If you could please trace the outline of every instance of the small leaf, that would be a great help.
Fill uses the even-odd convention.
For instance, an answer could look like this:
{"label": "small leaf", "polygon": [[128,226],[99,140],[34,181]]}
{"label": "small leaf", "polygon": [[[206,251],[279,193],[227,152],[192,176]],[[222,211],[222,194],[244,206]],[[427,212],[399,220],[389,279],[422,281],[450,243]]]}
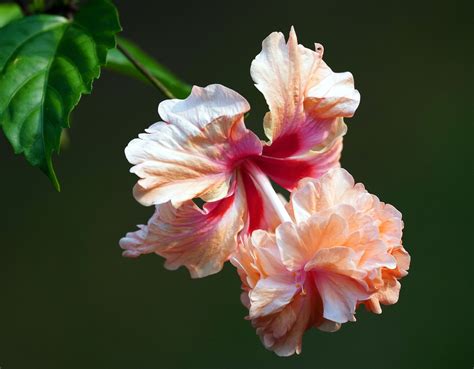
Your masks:
{"label": "small leaf", "polygon": [[12,3],[9,3],[5,4],[0,4],[0,27],[2,27],[11,22],[22,17],[22,12],[20,8],[17,4]]}
{"label": "small leaf", "polygon": [[30,164],[38,167],[49,176],[55,187],[59,190],[59,184],[52,165],[52,152],[59,152],[60,145],[61,129],[69,126],[69,116],[82,94],[91,92],[93,80],[99,76],[101,65],[105,65],[108,49],[115,47],[115,35],[120,29],[117,12],[114,6],[108,0],[96,0],[87,2],[71,21],[61,16],[45,15],[38,15],[26,17],[15,21],[0,29],[0,125],[13,148],[16,154],[23,153]]}
{"label": "small leaf", "polygon": [[[118,38],[117,42],[126,50],[152,74],[156,78],[175,96],[178,98],[185,98],[191,93],[191,87],[178,79],[174,74],[156,61],[137,46],[131,42],[122,38]],[[114,48],[114,49],[109,50],[106,67],[129,76],[135,77],[146,81],[146,79],[136,68],[118,49]]]}

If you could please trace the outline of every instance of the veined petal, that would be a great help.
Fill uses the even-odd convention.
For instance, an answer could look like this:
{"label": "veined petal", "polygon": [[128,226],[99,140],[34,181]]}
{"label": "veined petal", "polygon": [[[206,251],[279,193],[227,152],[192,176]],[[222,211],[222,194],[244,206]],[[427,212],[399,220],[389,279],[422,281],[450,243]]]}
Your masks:
{"label": "veined petal", "polygon": [[[377,240],[357,246],[363,253],[363,254],[359,262],[359,268],[369,271],[374,271],[380,268],[395,269],[397,265],[396,259],[390,254],[388,249],[386,243],[380,240]],[[373,278],[373,275],[369,274],[369,278]]]}
{"label": "veined petal", "polygon": [[254,288],[259,279],[262,277],[262,273],[255,264],[255,256],[249,246],[248,248],[249,239],[248,235],[245,234],[240,236],[240,239],[236,251],[232,255],[230,259],[231,264],[236,268],[242,283],[242,288],[243,292],[242,295],[246,295],[243,303],[248,309],[250,306],[250,300],[248,296],[249,291]]}
{"label": "veined petal", "polygon": [[254,256],[254,263],[260,272],[261,278],[265,278],[274,276],[278,279],[282,279],[286,281],[294,280],[294,276],[289,273],[281,259],[280,251],[277,246],[275,235],[266,231],[261,230],[257,230],[252,233],[251,239],[251,249]]}
{"label": "veined petal", "polygon": [[252,319],[272,314],[280,311],[291,302],[298,289],[294,280],[294,278],[285,278],[285,276],[281,276],[278,278],[268,278],[260,279],[250,294],[250,306],[249,317]]}
{"label": "veined petal", "polygon": [[124,256],[131,256],[135,257],[141,254],[154,252],[166,259],[165,267],[173,271],[183,265],[187,268],[193,278],[198,278],[219,272],[222,268],[223,264],[237,248],[237,234],[243,227],[243,218],[245,211],[245,203],[241,192],[236,192],[223,199],[212,203],[207,203],[202,210],[191,201],[187,201],[177,209],[170,203],[159,205],[146,226],[142,226],[135,234],[130,233],[119,243],[124,250]]}
{"label": "veined petal", "polygon": [[216,84],[212,84],[204,88],[197,86],[193,86],[192,91],[188,98],[184,99],[174,99],[166,100],[160,103],[158,110],[160,116],[164,122],[179,126],[182,130],[190,133],[194,133],[216,119],[223,117],[227,117],[231,118],[242,114],[250,110],[250,106],[244,97],[236,92],[222,85]]}
{"label": "veined petal", "polygon": [[294,29],[292,27],[287,45],[283,34],[279,32],[271,33],[262,43],[262,50],[253,61],[251,67],[251,74],[257,88],[263,93],[271,111],[265,119],[265,132],[270,140],[275,141],[281,136],[290,132],[294,132],[296,123],[295,118],[302,114],[304,99],[310,86],[308,85],[315,76],[315,72],[322,59],[322,50],[312,51],[299,47]]}
{"label": "veined petal", "polygon": [[391,250],[390,254],[396,261],[396,269],[383,268],[381,272],[381,282],[382,284],[376,293],[369,298],[365,303],[368,309],[375,313],[380,314],[382,311],[380,304],[389,305],[394,304],[398,301],[401,285],[398,280],[407,275],[410,263],[410,256],[402,246],[400,246]]}
{"label": "veined petal", "polygon": [[332,272],[327,272],[321,271],[314,273],[315,283],[321,297],[323,304],[323,317],[337,323],[344,323],[348,321],[355,321],[354,315],[358,302],[368,299],[370,295],[363,282],[345,275]]}
{"label": "veined petal", "polygon": [[280,311],[274,314],[258,318],[252,319],[252,323],[266,348],[274,352],[279,356],[289,356],[295,354],[300,354],[302,349],[302,340],[304,332],[313,325],[314,294],[309,293],[305,295],[297,294],[293,300]]}
{"label": "veined petal", "polygon": [[[133,232],[129,232],[119,241],[120,247],[124,250],[122,254],[125,257],[136,258],[143,254],[148,254],[154,252],[156,247],[155,245],[156,241],[153,234],[149,234],[148,230],[148,226],[143,224],[138,226],[138,230]],[[157,207],[156,211],[159,211]]]}
{"label": "veined petal", "polygon": [[360,99],[360,95],[358,91],[354,89],[354,80],[352,74],[348,72],[340,73],[333,73],[325,63],[321,61],[320,68],[327,70],[327,76],[316,85],[309,90],[305,103],[305,109],[319,118],[349,117],[353,116],[359,104]]}
{"label": "veined petal", "polygon": [[257,230],[252,233],[250,237],[247,233],[241,232],[239,245],[236,251],[231,258],[231,262],[236,268],[242,280],[244,289],[247,290],[253,289],[259,280],[269,277],[276,276],[283,276],[282,278],[286,280],[290,275],[281,260],[280,254],[276,245],[275,234],[262,230]]}
{"label": "veined petal", "polygon": [[321,217],[316,213],[306,222],[301,222],[297,224],[286,222],[277,227],[275,234],[282,261],[289,270],[294,271],[303,269],[307,263],[320,249],[342,245],[347,236],[347,225],[343,218],[335,214],[329,217]]}
{"label": "veined petal", "polygon": [[320,271],[337,273],[348,276],[352,278],[357,278],[362,280],[365,276],[366,272],[357,269],[360,257],[353,249],[342,246],[335,246],[330,248],[324,248],[317,251],[314,256],[305,266],[305,271]]}
{"label": "veined petal", "polygon": [[382,203],[376,196],[373,196],[374,207],[374,211],[379,221],[379,231],[383,238],[388,244],[391,247],[396,247],[400,246],[402,235],[403,226],[402,215],[396,208],[389,204]]}
{"label": "veined petal", "polygon": [[[271,145],[264,147],[264,156],[283,158],[302,155],[311,150],[321,151],[323,144],[329,145],[346,132],[336,128],[341,125],[342,117],[349,117],[353,115],[359,103],[360,97],[358,92],[354,88],[353,79],[350,73],[334,73],[322,59],[323,53],[323,47],[317,43],[314,51],[306,48],[298,44],[295,31],[292,27],[287,44],[282,33],[272,33],[262,42],[262,52],[253,60],[251,68],[251,74],[256,86],[264,95],[270,109],[264,120],[264,126],[267,137],[271,140]],[[335,132],[338,136],[334,137]]]}
{"label": "veined petal", "polygon": [[290,222],[286,222],[278,226],[275,232],[276,236],[277,244],[280,250],[282,261],[290,271],[300,271],[310,256],[312,251],[309,244],[308,246],[301,238],[296,225]]}
{"label": "veined petal", "polygon": [[407,275],[411,261],[411,258],[407,251],[401,246],[400,246],[393,248],[391,251],[392,256],[396,259],[397,263],[397,267],[394,272],[397,278],[401,278]]}
{"label": "veined petal", "polygon": [[[127,158],[134,166],[130,171],[140,177],[134,189],[135,198],[144,205],[160,204],[170,201],[176,206],[185,201],[199,196],[206,201],[215,201],[223,198],[228,194],[235,167],[245,158],[249,156],[260,155],[263,146],[257,136],[245,128],[243,120],[246,105],[233,96],[238,94],[221,86],[214,85],[203,89],[194,88],[192,94],[186,100],[173,100],[160,109],[168,121],[156,123],[137,139],[132,140],[125,150]],[[238,100],[232,105],[232,99]]]}
{"label": "veined petal", "polygon": [[323,176],[317,179],[309,178],[300,181],[297,188],[291,195],[290,210],[297,221],[304,221],[314,213],[321,212],[343,205],[349,205],[356,211],[366,213],[372,213],[375,205],[374,200],[374,196],[368,193],[362,184],[354,184],[354,179],[345,169],[339,168],[334,168],[329,171]]}

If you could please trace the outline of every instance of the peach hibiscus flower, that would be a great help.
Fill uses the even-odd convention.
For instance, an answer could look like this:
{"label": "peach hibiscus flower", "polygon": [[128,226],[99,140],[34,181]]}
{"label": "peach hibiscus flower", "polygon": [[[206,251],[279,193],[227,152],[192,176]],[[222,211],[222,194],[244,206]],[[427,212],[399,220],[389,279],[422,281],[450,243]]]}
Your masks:
{"label": "peach hibiscus flower", "polygon": [[[263,41],[262,50],[252,63],[251,74],[256,86],[263,94],[270,108],[264,120],[264,128],[269,141],[263,142],[244,126],[244,115],[250,108],[248,102],[236,92],[221,85],[211,85],[204,88],[194,86],[189,97],[183,100],[172,99],[162,102],[157,109],[162,121],[154,124],[129,143],[125,151],[127,159],[134,165],[130,171],[140,177],[134,189],[134,197],[144,205],[156,205],[156,211],[146,225],[141,225],[137,231],[129,233],[120,241],[124,256],[136,257],[142,254],[155,253],[166,258],[166,267],[170,269],[185,265],[193,277],[201,277],[218,272],[236,249],[239,239],[257,229],[272,230],[280,223],[266,192],[274,190],[260,186],[254,176],[268,177],[291,192],[304,177],[317,178],[333,167],[338,167],[345,126],[342,117],[352,117],[359,103],[359,96],[350,73],[334,73],[323,60],[323,47],[317,43],[314,51],[299,45],[293,28],[287,44],[282,33],[273,33]],[[193,202],[198,197],[206,202],[202,209]],[[284,216],[283,204],[278,203],[277,215]]]}
{"label": "peach hibiscus flower", "polygon": [[[303,333],[313,326],[325,331],[337,331],[344,322],[355,321],[356,306],[364,303],[375,313],[381,313],[380,304],[392,304],[397,302],[400,289],[399,279],[407,274],[410,258],[401,243],[403,225],[400,214],[393,206],[383,203],[375,196],[368,193],[362,184],[355,184],[351,175],[343,169],[337,167],[318,179],[303,179],[291,196],[290,202],[286,207],[289,213],[281,217],[282,223],[273,231],[255,230],[250,237],[245,236],[231,262],[237,267],[242,283],[242,301],[249,310],[249,318],[266,348],[272,350],[281,356],[288,356],[301,351]],[[272,199],[275,204],[279,201],[274,194]],[[261,176],[257,180],[265,182],[265,177]]]}

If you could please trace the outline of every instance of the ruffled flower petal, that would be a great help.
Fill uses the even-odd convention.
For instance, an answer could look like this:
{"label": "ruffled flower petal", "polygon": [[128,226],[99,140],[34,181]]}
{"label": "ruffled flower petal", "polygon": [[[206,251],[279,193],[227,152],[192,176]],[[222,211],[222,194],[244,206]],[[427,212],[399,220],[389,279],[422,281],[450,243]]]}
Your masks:
{"label": "ruffled flower petal", "polygon": [[350,321],[356,321],[354,316],[358,301],[367,299],[370,295],[363,283],[356,279],[348,277],[344,275],[330,272],[320,272],[314,274],[315,282],[323,303],[324,308],[323,317],[337,323],[344,323]]}
{"label": "ruffled flower petal", "polygon": [[266,348],[273,351],[280,356],[288,356],[301,351],[303,333],[316,322],[315,316],[316,298],[311,292],[311,285],[303,292],[303,281],[298,279],[297,275],[288,271],[282,262],[274,234],[259,229],[253,233],[251,238],[244,238],[231,260],[236,267],[242,280],[242,287],[244,291],[241,299],[243,303],[250,311],[249,318]]}
{"label": "ruffled flower petal", "polygon": [[294,299],[279,312],[258,318],[252,320],[252,324],[256,329],[256,331],[265,347],[280,356],[286,357],[295,354],[300,354],[302,349],[302,341],[304,332],[313,325],[313,295],[307,294],[305,295],[297,294]]}
{"label": "ruffled flower petal", "polygon": [[184,202],[179,208],[175,208],[170,202],[157,206],[154,214],[146,226],[140,226],[139,230],[133,233],[129,233],[120,241],[120,245],[124,250],[124,256],[136,257],[141,254],[154,253],[166,258],[165,268],[174,270],[183,265],[187,268],[193,278],[198,278],[219,272],[222,268],[223,264],[237,248],[237,235],[244,225],[245,206],[244,199],[241,193],[237,192],[221,200],[211,203],[207,203],[202,210],[191,201]]}
{"label": "ruffled flower petal", "polygon": [[304,269],[306,264],[315,254],[318,250],[333,246],[339,246],[343,244],[347,236],[347,225],[343,218],[337,215],[333,215],[328,218],[313,215],[307,222],[295,223],[286,222],[281,224],[275,231],[277,244],[281,254],[282,261],[289,271],[295,271]]}
{"label": "ruffled flower petal", "polygon": [[[282,33],[272,33],[262,42],[262,52],[252,61],[251,74],[257,88],[263,93],[270,109],[264,120],[265,133],[272,143],[264,147],[263,154],[267,167],[271,168],[270,158],[293,158],[298,161],[292,166],[293,170],[288,172],[286,178],[269,173],[275,181],[291,191],[298,181],[304,177],[304,173],[320,174],[325,171],[321,168],[303,168],[309,166],[325,165],[333,168],[338,163],[340,148],[333,148],[334,145],[341,145],[340,138],[347,132],[342,117],[351,117],[358,106],[360,99],[358,91],[354,89],[354,83],[351,73],[334,73],[322,59],[323,47],[316,43],[315,52],[298,44],[295,31],[292,27],[287,44]],[[316,157],[329,153],[326,158],[319,159]]]}
{"label": "ruffled flower petal", "polygon": [[352,74],[348,72],[340,73],[333,73],[323,60],[319,68],[326,71],[324,72],[321,71],[321,75],[327,74],[322,80],[308,91],[307,97],[305,101],[305,107],[311,114],[320,118],[351,117],[353,116],[360,102],[360,95],[358,91],[354,89],[354,80]]}
{"label": "ruffled flower petal", "polygon": [[144,205],[160,204],[170,201],[176,206],[185,201],[198,197],[206,201],[216,201],[228,195],[230,183],[233,177],[235,168],[244,158],[260,154],[262,149],[261,143],[257,136],[245,128],[243,121],[243,113],[249,109],[246,101],[233,91],[218,85],[212,85],[205,88],[194,88],[192,93],[186,100],[169,100],[160,104],[160,112],[166,121],[157,123],[148,128],[146,132],[130,142],[125,151],[127,158],[134,166],[130,171],[140,178],[134,189],[135,198]]}
{"label": "ruffled flower petal", "polygon": [[179,126],[182,130],[191,134],[198,133],[198,130],[203,128],[209,123],[219,118],[224,117],[232,118],[240,115],[250,110],[250,106],[245,98],[236,92],[222,85],[216,84],[212,84],[204,88],[197,86],[193,86],[191,94],[185,99],[171,99],[161,102],[158,108],[158,113],[164,122]]}
{"label": "ruffled flower petal", "polygon": [[377,292],[368,299],[365,303],[366,307],[371,311],[378,314],[382,313],[381,304],[386,305],[397,304],[401,287],[399,280],[408,274],[408,271],[410,263],[410,256],[402,246],[391,249],[390,253],[396,261],[396,268],[383,268],[381,272],[380,286],[378,288]]}
{"label": "ruffled flower petal", "polygon": [[[299,183],[297,190],[292,193],[291,200],[290,211],[297,222],[305,221],[314,214],[344,204],[352,206],[357,209],[364,207],[372,206],[372,197],[367,192],[363,186],[355,186],[353,177],[344,169],[333,169],[319,179],[307,178]],[[366,202],[370,202],[369,206]]]}
{"label": "ruffled flower petal", "polygon": [[294,280],[295,279],[288,275],[284,275],[279,278],[268,278],[260,279],[253,289],[249,296],[250,298],[250,307],[249,316],[251,319],[275,313],[282,310],[287,305],[291,302],[298,289]]}

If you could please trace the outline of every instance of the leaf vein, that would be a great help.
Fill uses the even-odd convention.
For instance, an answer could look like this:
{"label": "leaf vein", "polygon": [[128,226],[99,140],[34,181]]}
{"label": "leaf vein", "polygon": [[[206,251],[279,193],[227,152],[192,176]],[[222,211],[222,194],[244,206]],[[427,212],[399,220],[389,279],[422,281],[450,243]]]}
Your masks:
{"label": "leaf vein", "polygon": [[[3,73],[5,68],[11,63],[11,61],[18,53],[24,46],[24,45],[37,37],[38,37],[50,31],[56,27],[58,27],[59,24],[54,24],[54,25],[48,28],[43,29],[31,36],[22,41],[13,51],[11,55],[8,56],[3,65],[0,71],[0,73]],[[64,23],[60,23],[59,25],[64,25]]]}

